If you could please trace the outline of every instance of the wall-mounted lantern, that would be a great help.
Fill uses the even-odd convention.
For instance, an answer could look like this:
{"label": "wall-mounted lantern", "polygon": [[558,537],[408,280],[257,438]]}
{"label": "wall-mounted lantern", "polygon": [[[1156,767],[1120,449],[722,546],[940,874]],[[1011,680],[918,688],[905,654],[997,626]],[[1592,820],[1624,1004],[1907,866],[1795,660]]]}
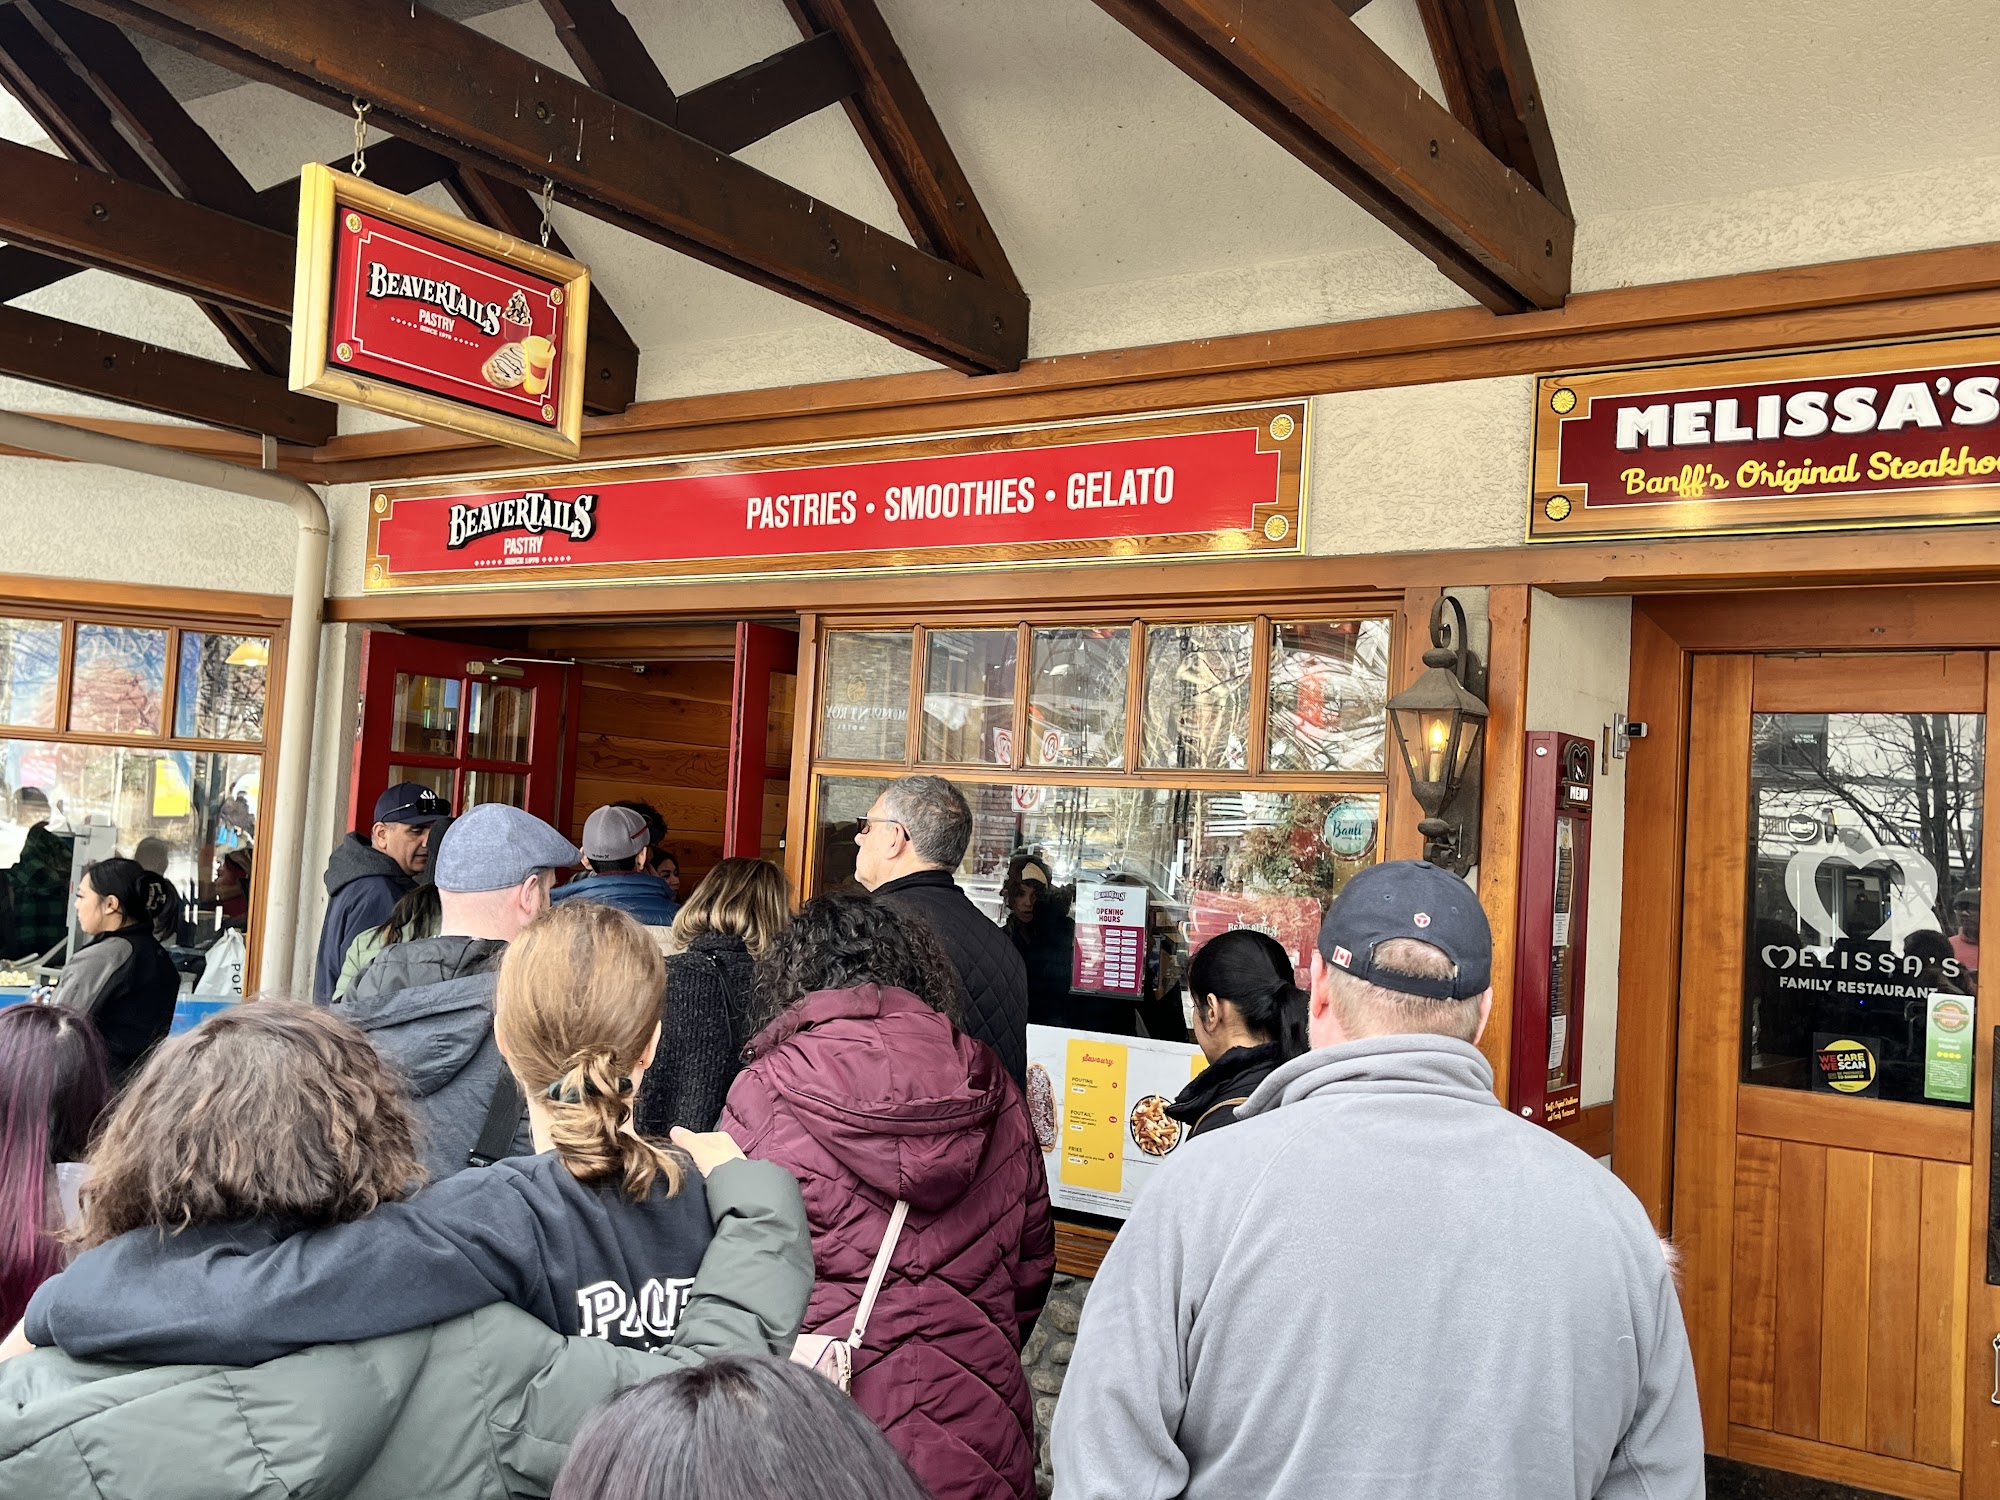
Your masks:
{"label": "wall-mounted lantern", "polygon": [[1418,827],[1425,840],[1425,858],[1462,876],[1478,861],[1480,816],[1479,751],[1488,715],[1487,704],[1467,688],[1462,680],[1463,658],[1468,654],[1464,607],[1448,595],[1441,595],[1430,614],[1431,647],[1423,656],[1425,670],[1414,682],[1388,700],[1387,707],[1416,802],[1426,815]]}

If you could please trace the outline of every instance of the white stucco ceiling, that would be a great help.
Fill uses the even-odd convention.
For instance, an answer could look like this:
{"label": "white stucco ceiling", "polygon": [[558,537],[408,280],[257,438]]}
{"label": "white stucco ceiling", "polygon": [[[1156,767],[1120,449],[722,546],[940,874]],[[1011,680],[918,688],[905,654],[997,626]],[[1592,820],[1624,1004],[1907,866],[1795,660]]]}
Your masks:
{"label": "white stucco ceiling", "polygon": [[[1719,0],[1518,0],[1578,219],[1578,289],[2000,238],[2000,3],[1995,0],[1817,0],[1812,6]],[[1032,352],[1044,355],[1462,305],[1464,297],[1416,253],[1110,19],[1088,0],[879,0],[1033,301]],[[869,334],[565,208],[558,224],[643,348],[641,397],[830,379],[924,367],[924,361]],[[220,87],[213,72],[191,67],[167,75],[257,187],[346,149],[347,118],[260,84]],[[799,36],[780,0],[624,0],[624,8],[673,86],[684,91],[781,49]],[[800,122],[741,153],[753,165],[894,233],[903,233],[888,194],[839,108]],[[25,306],[225,358],[214,331],[183,300],[132,296],[109,278],[84,275],[39,294]],[[540,5],[444,0],[471,24],[555,69],[573,72]],[[1359,16],[1364,29],[1429,92],[1438,88],[1413,0],[1375,0]],[[0,135],[33,138],[27,117],[0,95]],[[59,406],[56,398],[5,383],[7,405]]]}

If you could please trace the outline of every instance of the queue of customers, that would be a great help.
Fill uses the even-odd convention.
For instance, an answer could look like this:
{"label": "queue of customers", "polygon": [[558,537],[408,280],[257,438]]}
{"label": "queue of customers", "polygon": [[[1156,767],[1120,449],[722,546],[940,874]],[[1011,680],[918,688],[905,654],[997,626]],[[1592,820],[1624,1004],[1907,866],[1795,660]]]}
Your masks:
{"label": "queue of customers", "polygon": [[[76,1018],[0,1020],[0,1208],[33,1223],[0,1249],[0,1316],[25,1315],[0,1369],[0,1401],[23,1419],[0,1442],[0,1494],[677,1497],[1032,1497],[1035,1419],[1021,1356],[1053,1277],[1054,1239],[1042,1151],[1022,1090],[1029,978],[1021,952],[950,880],[971,832],[965,800],[939,778],[909,777],[887,788],[858,833],[860,894],[820,895],[792,914],[781,873],[761,860],[724,861],[663,926],[590,896],[589,886],[642,871],[594,868],[575,893],[553,901],[555,873],[591,853],[512,807],[474,807],[424,850],[436,930],[383,941],[331,1005],[246,1004],[162,1045],[94,1125],[110,1086],[100,1040]],[[1456,877],[1408,863],[1363,872],[1329,911],[1306,993],[1273,940],[1242,931],[1205,945],[1189,969],[1195,1036],[1210,1064],[1170,1108],[1197,1138],[1161,1168],[1087,1302],[1056,1430],[1057,1496],[1454,1494],[1482,1443],[1494,1494],[1699,1495],[1700,1423],[1672,1279],[1642,1210],[1609,1173],[1497,1105],[1474,1039],[1490,1005],[1485,917]],[[1507,1268],[1557,1219],[1574,1231],[1568,1278],[1516,1280]],[[848,1395],[805,1365],[801,1334],[852,1344]],[[1579,1380],[1575,1411],[1546,1409],[1528,1368],[1565,1368]],[[631,847],[642,829],[611,818],[602,851]],[[1516,1184],[1508,1199],[1469,1192],[1483,1174]],[[1439,1446],[1422,1427],[1434,1421],[1466,1432]]]}

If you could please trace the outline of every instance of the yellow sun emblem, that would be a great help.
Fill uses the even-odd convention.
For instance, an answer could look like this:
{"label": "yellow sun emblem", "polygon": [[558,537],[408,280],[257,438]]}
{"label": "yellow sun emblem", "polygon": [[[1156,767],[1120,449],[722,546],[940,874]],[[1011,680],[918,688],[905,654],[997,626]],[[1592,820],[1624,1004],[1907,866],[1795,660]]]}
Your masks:
{"label": "yellow sun emblem", "polygon": [[1549,520],[1559,522],[1568,518],[1572,511],[1572,503],[1566,495],[1558,494],[1550,497],[1545,503],[1544,508],[1545,514]]}
{"label": "yellow sun emblem", "polygon": [[1552,394],[1550,400],[1551,409],[1559,415],[1567,415],[1575,409],[1578,403],[1578,398],[1572,389],[1565,387],[1559,387]]}

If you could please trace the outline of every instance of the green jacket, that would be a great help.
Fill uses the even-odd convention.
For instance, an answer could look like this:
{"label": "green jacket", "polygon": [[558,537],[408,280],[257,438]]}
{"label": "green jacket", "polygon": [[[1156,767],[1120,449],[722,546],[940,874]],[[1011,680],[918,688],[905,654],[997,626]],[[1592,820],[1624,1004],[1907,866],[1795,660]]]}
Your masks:
{"label": "green jacket", "polygon": [[197,1365],[138,1366],[78,1360],[44,1348],[0,1364],[0,1500],[481,1500],[546,1495],[577,1428],[596,1405],[625,1387],[721,1353],[789,1354],[814,1282],[803,1207],[795,1192],[765,1193],[748,1173],[740,1191],[709,1194],[718,1226],[669,1349],[643,1354],[590,1338],[562,1338],[526,1312],[498,1305],[416,1331],[357,1343],[321,1345],[250,1368]]}
{"label": "green jacket", "polygon": [[652,1356],[587,1338],[564,1339],[515,1307],[494,1306],[423,1330],[354,1344],[323,1345],[249,1369],[191,1365],[144,1367],[72,1360],[54,1350],[38,1350],[0,1366],[0,1498],[16,1500],[425,1500],[482,1500],[546,1496],[573,1437],[593,1408],[619,1390],[701,1359],[683,1346]]}

